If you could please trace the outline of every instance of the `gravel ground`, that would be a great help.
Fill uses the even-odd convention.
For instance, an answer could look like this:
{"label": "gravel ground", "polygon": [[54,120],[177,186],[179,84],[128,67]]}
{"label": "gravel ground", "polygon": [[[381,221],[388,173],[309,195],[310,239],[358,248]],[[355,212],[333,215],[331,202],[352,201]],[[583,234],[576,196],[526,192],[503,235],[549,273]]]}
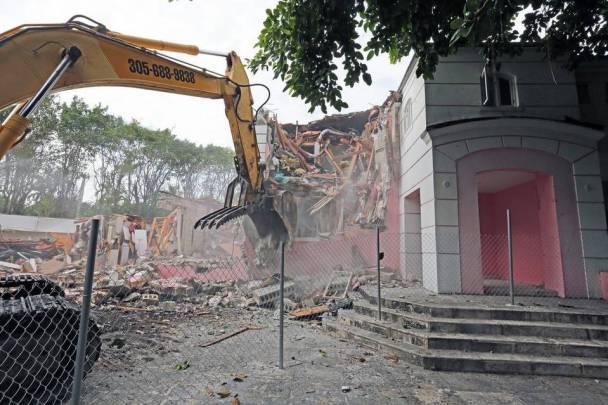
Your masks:
{"label": "gravel ground", "polygon": [[[515,376],[436,372],[417,367],[327,334],[314,322],[285,321],[285,370],[277,369],[278,323],[270,310],[217,308],[186,314],[175,312],[133,312],[117,314],[110,311],[100,316],[104,325],[102,357],[86,380],[84,402],[88,404],[230,404],[236,396],[242,404],[548,404],[605,404],[608,397],[608,381],[556,377]],[[261,328],[249,330],[208,347],[201,347],[215,339],[245,327]]]}

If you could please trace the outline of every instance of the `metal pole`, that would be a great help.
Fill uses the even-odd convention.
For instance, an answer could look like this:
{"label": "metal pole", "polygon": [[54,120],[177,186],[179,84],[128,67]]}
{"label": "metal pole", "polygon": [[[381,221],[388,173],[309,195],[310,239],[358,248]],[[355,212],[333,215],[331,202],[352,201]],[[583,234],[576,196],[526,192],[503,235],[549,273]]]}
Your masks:
{"label": "metal pole", "polygon": [[514,294],[514,285],[513,264],[512,241],[511,218],[511,213],[510,209],[506,209],[507,227],[508,251],[508,259],[509,281],[509,290],[511,301],[511,305],[515,305]]}
{"label": "metal pole", "polygon": [[82,297],[82,308],[80,316],[80,320],[76,361],[74,367],[72,394],[72,405],[80,405],[81,386],[86,353],[87,337],[89,318],[93,279],[100,219],[91,219],[91,228],[88,249],[88,253],[84,285],[84,289]]}
{"label": "metal pole", "polygon": [[378,311],[378,319],[382,321],[381,304],[381,280],[380,263],[381,259],[380,244],[380,228],[379,224],[376,228],[376,237],[377,259],[377,289]]}
{"label": "metal pole", "polygon": [[280,311],[279,320],[279,368],[282,369],[284,368],[283,362],[284,334],[284,281],[285,249],[285,245],[284,241],[281,241],[280,246],[281,251],[280,266],[280,281],[279,304],[279,313]]}
{"label": "metal pole", "polygon": [[40,104],[69,67],[73,65],[73,63],[77,61],[81,55],[81,51],[76,47],[73,46],[66,50],[62,59],[55,69],[43,85],[32,98],[28,100],[24,107],[18,112],[22,117],[26,118],[35,111]]}

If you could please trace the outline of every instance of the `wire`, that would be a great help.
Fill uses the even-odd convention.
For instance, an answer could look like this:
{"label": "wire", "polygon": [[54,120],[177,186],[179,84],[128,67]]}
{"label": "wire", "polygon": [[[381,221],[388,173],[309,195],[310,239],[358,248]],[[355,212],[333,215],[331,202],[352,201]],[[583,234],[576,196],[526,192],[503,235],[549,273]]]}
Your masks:
{"label": "wire", "polygon": [[224,77],[226,80],[234,84],[239,90],[239,96],[238,96],[235,108],[235,112],[238,120],[242,122],[248,122],[248,120],[244,120],[239,116],[238,109],[241,100],[240,93],[240,88],[244,87],[248,88],[255,87],[263,87],[267,92],[267,96],[264,102],[256,109],[253,120],[252,124],[256,124],[259,111],[267,104],[270,99],[271,93],[269,87],[264,84],[260,83],[253,83],[244,85],[236,82],[225,76]]}
{"label": "wire", "polygon": [[84,25],[92,28],[96,28],[96,27],[77,20],[82,19],[87,20],[95,24],[99,27],[103,29],[105,29],[105,25],[85,15],[80,14],[76,14],[71,17],[67,22],[68,23],[75,23]]}

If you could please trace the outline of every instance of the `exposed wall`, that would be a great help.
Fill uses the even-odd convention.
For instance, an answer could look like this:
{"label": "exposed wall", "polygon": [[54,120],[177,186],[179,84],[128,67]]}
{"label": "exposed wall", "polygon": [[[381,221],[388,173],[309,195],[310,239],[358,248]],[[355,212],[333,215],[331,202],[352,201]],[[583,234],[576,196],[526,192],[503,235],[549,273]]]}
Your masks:
{"label": "exposed wall", "polygon": [[[235,223],[227,224],[216,230],[206,230],[194,229],[194,224],[203,216],[222,207],[220,203],[210,198],[200,199],[188,199],[166,193],[163,193],[160,198],[159,207],[169,210],[178,209],[177,218],[177,230],[179,234],[178,243],[178,254],[197,256],[230,254],[234,252],[237,257],[240,251],[234,246],[240,243],[240,238],[235,239]],[[242,231],[236,234],[242,236]]]}
{"label": "exposed wall", "polygon": [[478,48],[462,48],[456,54],[440,59],[434,78],[425,82],[426,105],[426,119],[429,125],[470,118],[500,116],[521,116],[547,118],[562,120],[566,116],[578,119],[580,115],[576,89],[576,81],[574,73],[562,68],[562,62],[548,62],[544,55],[531,48],[525,49],[523,54],[512,58],[507,56],[499,57],[500,72],[515,75],[518,91],[519,107],[486,107],[481,105],[480,75],[484,66],[484,58]]}
{"label": "exposed wall", "polygon": [[0,214],[0,227],[4,230],[10,230],[30,232],[41,233],[48,233],[52,232],[59,233],[74,233],[76,229],[74,219],[61,218],[39,217],[15,215],[10,215]]}

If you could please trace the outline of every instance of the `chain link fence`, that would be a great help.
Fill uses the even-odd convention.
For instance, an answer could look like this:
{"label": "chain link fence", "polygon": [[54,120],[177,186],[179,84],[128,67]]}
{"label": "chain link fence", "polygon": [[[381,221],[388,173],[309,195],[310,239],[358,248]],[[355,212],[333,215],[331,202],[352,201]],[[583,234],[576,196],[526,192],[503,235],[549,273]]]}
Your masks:
{"label": "chain link fence", "polygon": [[[232,385],[247,379],[252,370],[262,374],[279,367],[280,322],[280,257],[279,253],[263,267],[245,256],[184,257],[180,256],[143,258],[121,266],[104,266],[101,259],[94,271],[90,319],[88,323],[81,398],[84,403],[206,403],[235,397]],[[563,258],[576,252],[557,240],[526,234],[514,234],[512,240],[513,289],[510,284],[509,240],[507,235],[475,235],[467,237],[454,233],[440,235],[436,233],[404,234],[381,232],[378,246],[376,228],[348,232],[325,239],[298,240],[286,246],[284,274],[284,315],[287,322],[318,324],[323,316],[351,306],[360,294],[389,296],[407,300],[450,300],[455,303],[502,305],[509,303],[511,290],[518,305],[571,305],[564,302]],[[6,275],[1,279],[0,372],[0,404],[60,404],[70,401],[76,358],[79,320],[84,290],[84,269],[75,269],[51,275],[21,274]],[[285,359],[291,360],[295,355],[288,343],[284,348]],[[452,295],[435,294],[438,288],[452,289]]]}

